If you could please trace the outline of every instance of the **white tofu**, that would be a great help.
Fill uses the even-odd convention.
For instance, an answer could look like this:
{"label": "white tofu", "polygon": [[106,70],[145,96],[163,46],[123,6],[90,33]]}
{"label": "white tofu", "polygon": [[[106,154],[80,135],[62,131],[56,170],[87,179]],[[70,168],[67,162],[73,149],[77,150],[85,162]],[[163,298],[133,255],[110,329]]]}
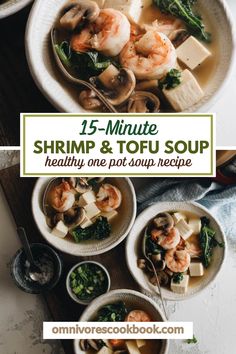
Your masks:
{"label": "white tofu", "polygon": [[140,348],[141,348],[146,345],[146,341],[144,340],[139,340],[141,339],[137,340],[136,341],[137,347]]}
{"label": "white tofu", "polygon": [[181,219],[175,226],[178,230],[180,234],[181,237],[185,240],[187,240],[193,233],[193,231],[189,226],[185,220]]}
{"label": "white tofu", "polygon": [[197,235],[198,234],[200,233],[201,229],[201,222],[200,218],[191,218],[188,223],[189,227],[193,230],[193,233]]}
{"label": "white tofu", "polygon": [[93,191],[89,191],[85,193],[80,196],[79,201],[79,206],[82,207],[87,206],[85,205],[90,204],[96,202],[96,196],[94,192]]}
{"label": "white tofu", "polygon": [[129,353],[130,354],[141,354],[139,349],[135,340],[130,340],[126,341],[126,346]]}
{"label": "white tofu", "polygon": [[197,68],[200,65],[208,58],[211,56],[211,52],[199,41],[198,41],[195,37],[191,36],[179,46],[176,51],[178,59],[183,63],[190,69],[193,70]]}
{"label": "white tofu", "polygon": [[107,218],[108,221],[110,221],[119,214],[118,213],[116,210],[113,210],[109,212],[102,212],[101,215],[102,216],[106,218]]}
{"label": "white tofu", "polygon": [[52,229],[51,234],[60,238],[64,238],[67,234],[69,229],[68,228],[63,222],[64,221],[59,221],[56,226]]}
{"label": "white tofu", "polygon": [[202,263],[200,262],[191,262],[189,268],[190,276],[193,277],[199,277],[204,275],[204,268]]}
{"label": "white tofu", "polygon": [[101,211],[98,208],[95,203],[89,203],[91,204],[87,204],[84,208],[84,209],[86,213],[87,218],[91,219],[99,214],[100,214]]}
{"label": "white tofu", "polygon": [[189,275],[183,275],[183,280],[178,284],[179,283],[174,283],[172,278],[171,282],[171,290],[176,293],[180,294],[184,294],[187,293],[189,281]]}
{"label": "white tofu", "polygon": [[114,353],[113,350],[112,350],[109,348],[105,346],[101,348],[97,353],[98,354],[113,354]]}
{"label": "white tofu", "polygon": [[84,229],[85,228],[90,226],[94,223],[86,216],[82,223],[81,222],[80,227]]}
{"label": "white tofu", "polygon": [[117,1],[111,0],[106,0],[104,5],[103,8],[113,8],[120,11],[126,15],[128,17],[135,22],[139,22],[142,13],[143,1],[141,0],[115,0]]}
{"label": "white tofu", "polygon": [[173,214],[173,218],[176,225],[180,220],[186,220],[186,215],[180,212],[177,212]]}
{"label": "white tofu", "polygon": [[170,90],[164,89],[163,92],[166,98],[174,109],[175,111],[180,112],[192,106],[198,102],[204,95],[204,93],[197,81],[193,75],[190,71],[186,69],[182,72],[180,85]]}

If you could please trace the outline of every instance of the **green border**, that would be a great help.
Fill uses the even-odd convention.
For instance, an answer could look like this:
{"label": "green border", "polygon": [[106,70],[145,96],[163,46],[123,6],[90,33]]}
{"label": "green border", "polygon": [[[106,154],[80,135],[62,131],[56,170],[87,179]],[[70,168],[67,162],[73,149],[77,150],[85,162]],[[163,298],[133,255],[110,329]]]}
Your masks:
{"label": "green border", "polygon": [[[206,117],[210,118],[210,123],[211,125],[210,130],[211,138],[210,136],[211,150],[211,165],[209,173],[145,173],[97,173],[95,174],[91,173],[87,173],[86,176],[118,176],[141,177],[160,177],[167,176],[169,177],[200,176],[204,177],[213,175],[213,170],[214,166],[213,157],[214,150],[213,146],[214,128],[214,115],[212,114],[188,113],[190,114],[173,113],[171,114],[145,114],[149,117],[176,117],[174,118],[182,117],[186,118],[190,117]],[[108,113],[104,114],[100,113],[88,114],[90,113],[78,114],[52,113],[44,114],[22,114],[23,122],[23,177],[51,176],[61,176],[63,175],[59,173],[26,173],[26,118],[30,118],[39,117],[43,118],[52,117],[58,118],[63,117],[69,117],[67,118],[76,117],[118,117],[122,118],[122,115],[125,117],[138,117],[143,116],[142,114],[120,114]],[[84,174],[80,173],[65,173],[63,176],[84,176]]]}

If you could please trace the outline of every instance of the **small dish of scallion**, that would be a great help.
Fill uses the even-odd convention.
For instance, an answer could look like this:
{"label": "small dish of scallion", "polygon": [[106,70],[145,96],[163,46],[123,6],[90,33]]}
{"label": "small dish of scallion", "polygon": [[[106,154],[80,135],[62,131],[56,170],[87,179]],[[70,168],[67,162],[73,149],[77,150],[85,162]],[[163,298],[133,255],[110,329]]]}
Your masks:
{"label": "small dish of scallion", "polygon": [[97,262],[91,261],[85,261],[79,263],[72,267],[67,276],[66,285],[68,293],[73,300],[78,303],[85,305],[89,304],[92,300],[101,295],[109,291],[110,287],[110,277],[108,272],[105,267],[101,264]]}

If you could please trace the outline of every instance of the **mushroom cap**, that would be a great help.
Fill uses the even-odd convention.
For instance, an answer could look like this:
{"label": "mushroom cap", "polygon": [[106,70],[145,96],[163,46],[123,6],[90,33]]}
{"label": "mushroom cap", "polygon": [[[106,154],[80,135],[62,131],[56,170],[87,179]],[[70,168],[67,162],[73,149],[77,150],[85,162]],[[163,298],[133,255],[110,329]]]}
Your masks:
{"label": "mushroom cap", "polygon": [[93,1],[87,0],[69,0],[65,5],[62,10],[62,16],[60,20],[60,23],[61,27],[67,30],[73,31],[80,23],[81,22],[87,20],[85,21],[93,22],[96,20],[99,15],[100,11],[100,9],[97,3]]}
{"label": "mushroom cap", "polygon": [[171,32],[169,36],[168,36],[175,48],[179,47],[190,35],[188,31],[185,29],[179,29]]}
{"label": "mushroom cap", "polygon": [[160,101],[158,97],[152,93],[147,91],[137,91],[129,98],[128,103],[128,108],[127,106],[128,113],[152,113],[159,112],[160,108]]}
{"label": "mushroom cap", "polygon": [[127,101],[133,92],[135,88],[136,84],[136,79],[134,74],[131,70],[123,68],[119,70],[112,64],[98,77],[92,78],[90,80],[104,95],[111,104],[115,106],[118,106]]}
{"label": "mushroom cap", "polygon": [[156,228],[159,229],[167,231],[172,229],[174,226],[174,220],[172,216],[168,213],[166,212],[162,212],[164,213],[160,213],[154,218],[153,223]]}
{"label": "mushroom cap", "polygon": [[82,194],[91,190],[92,188],[88,183],[88,182],[87,178],[79,177],[81,178],[77,178],[77,183],[75,188],[78,193]]}
{"label": "mushroom cap", "polygon": [[76,227],[80,225],[83,221],[85,219],[86,213],[84,209],[79,207],[77,208],[72,208],[68,210],[68,211],[64,213],[64,221],[65,225],[71,229]]}

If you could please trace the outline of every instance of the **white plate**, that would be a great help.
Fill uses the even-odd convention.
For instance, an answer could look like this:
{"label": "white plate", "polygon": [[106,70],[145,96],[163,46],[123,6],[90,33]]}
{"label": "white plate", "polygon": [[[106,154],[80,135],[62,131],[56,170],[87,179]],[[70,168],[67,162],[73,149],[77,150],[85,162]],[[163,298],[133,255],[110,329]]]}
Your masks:
{"label": "white plate", "polygon": [[[124,289],[120,289],[118,290],[114,290],[95,299],[85,310],[78,321],[85,322],[93,320],[97,313],[98,309],[110,303],[113,303],[118,301],[122,301],[129,306],[134,309],[140,309],[147,312],[147,313],[151,314],[153,321],[161,322],[166,320],[164,315],[157,305],[153,300],[146,296],[136,291]],[[162,348],[160,354],[167,354],[169,345],[169,340],[163,340]],[[85,352],[81,351],[79,347],[79,341],[75,339],[74,346],[75,354],[85,354]],[[154,354],[153,352],[149,354]]]}
{"label": "white plate", "polygon": [[168,300],[184,300],[197,294],[211,283],[216,277],[221,269],[225,259],[226,251],[226,239],[222,228],[209,211],[198,203],[186,202],[162,202],[152,205],[143,211],[137,218],[127,239],[126,246],[126,259],[128,267],[133,277],[144,290],[153,295],[157,295],[157,288],[152,285],[145,274],[137,265],[137,259],[140,258],[142,245],[141,244],[145,227],[158,213],[179,210],[190,212],[195,214],[200,217],[207,216],[210,220],[211,227],[216,231],[216,237],[219,242],[225,242],[225,248],[215,247],[212,262],[209,268],[203,278],[193,286],[189,287],[187,294],[177,294],[165,288],[162,288],[163,297]]}
{"label": "white plate", "polygon": [[133,185],[129,178],[108,178],[105,180],[109,181],[119,188],[122,194],[122,203],[118,210],[119,214],[114,222],[113,222],[111,235],[106,239],[98,241],[97,240],[82,242],[78,244],[65,238],[66,239],[61,239],[52,235],[49,227],[47,226],[45,216],[42,210],[42,202],[43,194],[47,185],[51,178],[39,178],[35,185],[32,196],[32,211],[35,222],[40,232],[47,242],[59,250],[66,253],[76,256],[92,256],[104,253],[112,249],[125,239],[133,224],[136,216],[136,197]]}
{"label": "white plate", "polygon": [[[58,15],[59,11],[65,2],[65,0],[37,0],[34,5],[28,21],[26,33],[26,53],[31,73],[36,83],[41,91],[58,110],[64,112],[85,112],[78,102],[78,91],[65,81],[62,76],[58,71],[55,65],[50,46],[49,33]],[[219,38],[219,55],[217,67],[214,76],[206,86],[204,98],[197,104],[187,110],[190,112],[202,111],[203,112],[207,111],[220,95],[221,91],[230,77],[234,56],[233,22],[229,11],[227,5],[224,0],[198,0],[202,13],[208,13],[215,30],[214,36]]]}
{"label": "white plate", "polygon": [[8,0],[1,4],[0,5],[0,19],[3,18],[7,17],[14,14],[22,9],[32,2],[34,0]]}

